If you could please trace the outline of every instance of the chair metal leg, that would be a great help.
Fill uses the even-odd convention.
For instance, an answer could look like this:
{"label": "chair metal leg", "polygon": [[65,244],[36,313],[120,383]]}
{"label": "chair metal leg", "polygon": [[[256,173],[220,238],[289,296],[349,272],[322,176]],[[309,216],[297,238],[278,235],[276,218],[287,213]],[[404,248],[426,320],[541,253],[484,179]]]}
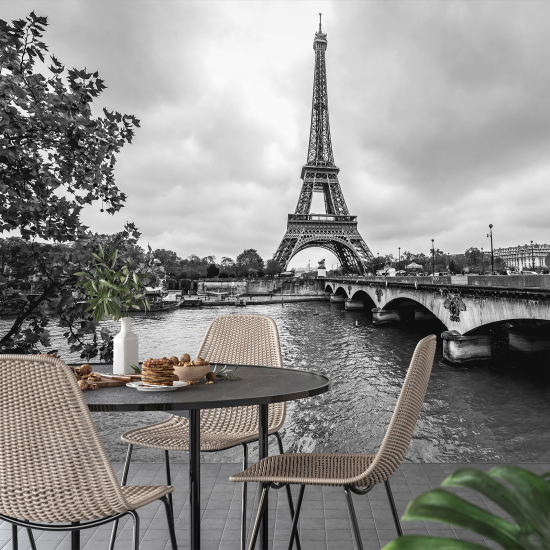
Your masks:
{"label": "chair metal leg", "polygon": [[[242,483],[242,505],[241,528],[241,550],[246,550],[246,533],[247,511],[247,483]],[[248,468],[248,445],[245,443],[243,443],[243,471]]]}
{"label": "chair metal leg", "polygon": [[[290,484],[286,484],[286,489],[289,506],[290,513],[292,521],[294,518],[294,508]],[[284,454],[284,450],[283,446],[282,437],[277,431],[275,434],[278,444],[280,454]],[[297,550],[301,550],[301,544],[298,531],[295,537]]]}
{"label": "chair metal leg", "polygon": [[[74,530],[72,531],[71,532],[71,550],[80,550],[80,530]],[[77,526],[81,523],[79,522],[71,522],[71,525],[76,526]]]}
{"label": "chair metal leg", "polygon": [[[18,527],[16,524],[12,524],[12,550],[18,550]],[[27,528],[27,532],[32,550],[36,550],[36,545],[32,531],[30,528]]]}
{"label": "chair metal leg", "polygon": [[132,517],[134,522],[133,529],[133,547],[132,545],[133,550],[139,550],[139,530],[140,526],[139,517],[138,513],[134,510],[130,510],[129,513]]}
{"label": "chair metal leg", "polygon": [[175,531],[174,516],[171,502],[165,497],[161,498],[165,506],[167,519],[170,538],[172,550],[178,550],[177,547],[176,536]]}
{"label": "chair metal leg", "polygon": [[[166,484],[171,486],[172,485],[171,480],[171,474],[169,458],[169,451],[165,449],[165,457],[166,479]],[[172,521],[174,521],[174,517],[173,512],[174,508],[173,507],[172,493],[167,494],[170,505],[172,514]]]}
{"label": "chair metal leg", "polygon": [[[127,481],[128,474],[132,455],[133,445],[129,444],[122,477],[121,486],[125,486]],[[109,550],[113,550],[116,538],[117,531],[118,527],[118,519],[114,521],[112,529],[111,537],[109,545]]]}
{"label": "chair metal leg", "polygon": [[394,521],[398,535],[399,536],[403,536],[403,532],[401,526],[398,513],[396,507],[390,485],[389,480],[385,480],[384,482],[388,498],[392,512]]}
{"label": "chair metal leg", "polygon": [[297,505],[296,512],[293,518],[292,528],[289,543],[288,550],[292,550],[295,538],[298,544],[298,529],[297,529],[302,502],[305,489],[305,485],[301,485],[300,491],[299,493]]}
{"label": "chair metal leg", "polygon": [[356,543],[358,550],[363,550],[363,547],[356,515],[353,504],[351,491],[349,485],[344,486],[344,490],[346,497],[350,519],[352,526]]}
{"label": "chair metal leg", "polygon": [[28,528],[27,529],[27,533],[31,547],[31,550],[37,550],[37,549],[33,534],[32,529]]}
{"label": "chair metal leg", "polygon": [[258,511],[254,525],[252,534],[249,545],[249,550],[253,550],[255,546],[258,537],[260,525],[267,501],[267,495],[270,488],[270,483],[263,484],[263,489],[258,507]]}

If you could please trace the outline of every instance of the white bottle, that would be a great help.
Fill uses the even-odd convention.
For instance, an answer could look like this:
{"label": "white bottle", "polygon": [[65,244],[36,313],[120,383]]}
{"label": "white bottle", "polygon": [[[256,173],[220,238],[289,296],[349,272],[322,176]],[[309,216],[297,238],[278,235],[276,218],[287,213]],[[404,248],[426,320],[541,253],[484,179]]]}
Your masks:
{"label": "white bottle", "polygon": [[119,375],[128,374],[133,374],[134,372],[130,365],[134,365],[139,366],[139,349],[138,336],[131,331],[130,322],[130,317],[124,317],[120,319],[121,323],[121,331],[113,338],[113,374]]}

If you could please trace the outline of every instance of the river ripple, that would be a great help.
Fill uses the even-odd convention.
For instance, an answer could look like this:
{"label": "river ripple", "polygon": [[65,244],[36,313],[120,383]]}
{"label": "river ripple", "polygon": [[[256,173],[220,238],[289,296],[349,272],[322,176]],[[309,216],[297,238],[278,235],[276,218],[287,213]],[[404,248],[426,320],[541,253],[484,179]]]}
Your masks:
{"label": "river ripple", "polygon": [[[371,314],[361,311],[344,311],[343,305],[317,302],[279,305],[261,305],[247,308],[247,312],[270,315],[278,325],[285,365],[328,374],[333,379],[333,390],[322,396],[290,403],[283,432],[286,450],[293,452],[375,452],[384,436],[416,343],[426,335],[443,331],[443,326],[420,323],[373,328]],[[549,438],[547,423],[550,416],[549,384],[527,373],[521,367],[501,369],[497,366],[451,367],[441,363],[441,341],[439,341],[434,366],[421,416],[407,455],[407,460],[427,462],[550,462]],[[196,353],[209,323],[219,314],[235,312],[235,308],[227,306],[133,315],[132,320],[133,331],[140,336],[140,354],[142,358]],[[122,460],[125,449],[119,438],[123,431],[166,418],[166,413],[94,413],[94,418],[111,459]],[[79,357],[68,353],[59,329],[52,327],[52,340],[64,361],[76,363]],[[203,456],[206,461],[239,461],[241,452],[237,449]],[[145,461],[162,459],[159,451],[137,448],[135,459]],[[0,320],[0,330],[4,330],[9,321]],[[273,445],[269,453],[277,452]]]}

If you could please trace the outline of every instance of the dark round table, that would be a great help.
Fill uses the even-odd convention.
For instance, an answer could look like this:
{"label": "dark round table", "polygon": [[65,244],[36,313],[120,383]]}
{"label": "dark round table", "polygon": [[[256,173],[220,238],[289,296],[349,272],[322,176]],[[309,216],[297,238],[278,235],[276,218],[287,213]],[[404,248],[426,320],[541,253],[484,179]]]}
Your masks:
{"label": "dark round table", "polygon": [[[96,391],[87,391],[83,394],[90,410],[95,412],[126,411],[167,411],[176,413],[180,411],[189,411],[189,480],[190,502],[190,549],[200,550],[200,409],[206,409],[252,405],[259,405],[259,460],[268,456],[268,404],[301,399],[321,394],[330,390],[331,382],[327,376],[294,369],[256,366],[229,366],[241,380],[231,381],[217,381],[213,384],[206,385],[204,381],[192,386],[187,386],[177,390],[164,392],[145,392],[123,386],[103,388]],[[260,530],[260,549],[266,550],[268,545],[268,507],[266,506]],[[94,371],[107,373],[112,371],[112,365],[94,365]]]}

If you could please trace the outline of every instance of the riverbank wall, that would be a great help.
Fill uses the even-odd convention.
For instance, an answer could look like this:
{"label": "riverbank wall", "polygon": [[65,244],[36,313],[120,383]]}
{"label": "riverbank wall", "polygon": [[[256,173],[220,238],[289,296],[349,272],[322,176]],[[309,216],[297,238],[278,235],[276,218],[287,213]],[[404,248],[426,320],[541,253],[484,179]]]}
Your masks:
{"label": "riverbank wall", "polygon": [[300,302],[324,301],[328,301],[329,297],[325,295],[283,294],[274,294],[272,295],[243,295],[239,298],[232,296],[221,299],[215,297],[205,296],[198,297],[196,296],[188,296],[181,301],[180,307],[205,307],[220,306],[247,306],[271,304],[284,304]]}
{"label": "riverbank wall", "polygon": [[309,279],[298,279],[291,277],[262,277],[264,278],[242,279],[199,279],[197,282],[196,293],[200,295],[205,295],[244,296],[285,295],[308,296],[324,296],[323,280]]}

